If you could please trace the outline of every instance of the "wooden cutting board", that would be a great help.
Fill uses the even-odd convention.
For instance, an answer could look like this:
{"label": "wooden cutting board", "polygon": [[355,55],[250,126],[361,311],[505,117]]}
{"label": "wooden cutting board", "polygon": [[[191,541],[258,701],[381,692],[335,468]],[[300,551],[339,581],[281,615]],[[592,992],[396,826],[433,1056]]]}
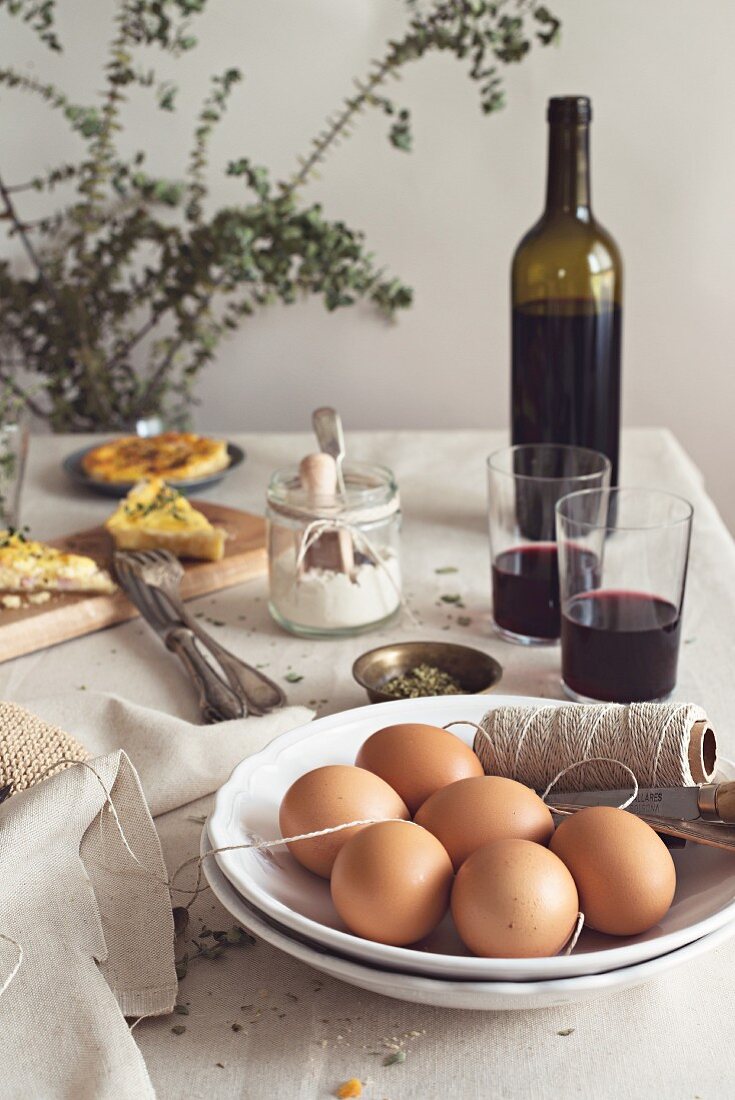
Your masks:
{"label": "wooden cutting board", "polygon": [[[121,591],[111,595],[53,594],[50,601],[17,609],[0,609],[0,663],[104,628],[136,617],[139,613]],[[181,588],[184,598],[191,598],[220,590],[264,574],[267,570],[265,519],[253,514],[206,502],[191,502],[215,525],[227,530],[224,559],[217,562],[184,561],[185,573]],[[101,526],[49,541],[51,545],[65,550],[90,556],[110,570],[113,550],[111,538]]]}

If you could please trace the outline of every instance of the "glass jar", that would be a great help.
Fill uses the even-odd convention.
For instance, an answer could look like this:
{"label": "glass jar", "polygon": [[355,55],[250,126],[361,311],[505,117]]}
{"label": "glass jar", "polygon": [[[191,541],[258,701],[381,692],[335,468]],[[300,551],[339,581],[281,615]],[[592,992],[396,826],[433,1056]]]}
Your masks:
{"label": "glass jar", "polygon": [[0,423],[0,527],[4,529],[13,528],[20,529],[20,500],[29,443],[30,418],[24,409],[12,409]]}
{"label": "glass jar", "polygon": [[269,607],[274,620],[289,631],[304,636],[349,636],[382,626],[397,614],[401,604],[401,584],[399,535],[401,516],[398,489],[391,471],[383,466],[353,463],[344,467],[345,494],[318,501],[303,488],[297,466],[275,471],[267,492],[268,546],[270,594]]}

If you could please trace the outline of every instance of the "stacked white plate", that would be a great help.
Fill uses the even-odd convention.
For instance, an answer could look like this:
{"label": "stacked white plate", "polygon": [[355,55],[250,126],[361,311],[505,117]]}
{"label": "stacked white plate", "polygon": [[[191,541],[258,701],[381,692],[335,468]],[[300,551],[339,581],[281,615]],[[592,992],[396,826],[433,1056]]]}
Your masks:
{"label": "stacked white plate", "polygon": [[[446,1007],[498,1009],[539,1007],[569,1002],[636,985],[710,949],[735,934],[735,854],[690,844],[673,853],[677,871],[677,889],[673,905],[660,924],[642,936],[622,940],[585,930],[571,955],[539,959],[487,959],[470,956],[461,944],[449,916],[421,946],[398,948],[361,939],[347,931],[332,905],[328,882],[303,869],[284,846],[266,850],[241,849],[223,852],[204,861],[204,871],[218,899],[242,925],[280,949],[326,973],[366,989],[407,1000]],[[423,722],[441,726],[458,718],[478,722],[489,707],[510,704],[548,705],[550,701],[519,697],[456,696],[381,703],[325,718],[281,736],[257,754],[242,762],[216,796],[214,809],[203,834],[202,850],[247,844],[255,837],[271,840],[279,838],[278,813],[283,794],[297,777],[314,768],[333,763],[352,764],[363,740],[380,727],[397,722]],[[466,739],[471,744],[473,733],[468,727]]]}

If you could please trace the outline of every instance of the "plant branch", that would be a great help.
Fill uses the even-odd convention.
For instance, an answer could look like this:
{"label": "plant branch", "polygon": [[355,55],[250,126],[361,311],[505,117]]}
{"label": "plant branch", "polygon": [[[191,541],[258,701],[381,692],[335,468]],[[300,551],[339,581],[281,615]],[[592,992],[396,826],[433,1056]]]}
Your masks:
{"label": "plant branch", "polygon": [[2,369],[2,365],[0,365],[0,381],[13,392],[13,394],[23,401],[27,408],[35,415],[41,418],[46,418],[48,412],[43,408],[16,382],[12,376]]}
{"label": "plant branch", "polygon": [[58,303],[59,297],[57,289],[46,272],[43,264],[23,222],[18,215],[11,196],[0,175],[0,194],[5,206],[5,212],[21,240],[27,255],[34,267],[40,280],[50,297]]}
{"label": "plant branch", "polygon": [[360,86],[358,95],[347,100],[343,109],[331,119],[327,130],[314,140],[311,153],[306,158],[300,158],[300,168],[282,189],[285,196],[290,196],[307,181],[313,170],[323,159],[326,152],[348,128],[353,119],[370,100],[372,93],[383,83],[394,66],[391,56],[386,56],[371,73],[366,84]]}
{"label": "plant branch", "polygon": [[[137,404],[139,409],[144,415],[146,408],[146,404],[162,381],[172,366],[175,356],[185,343],[187,338],[184,332],[180,332],[178,336],[171,338],[166,354],[149,379]],[[214,279],[210,290],[201,300],[193,315],[188,320],[190,324],[195,324],[208,310],[219,288],[225,277],[223,273]]]}
{"label": "plant branch", "polygon": [[434,0],[427,14],[422,14],[416,5],[408,4],[413,13],[404,37],[390,42],[385,56],[379,61],[374,61],[364,81],[355,81],[357,94],[345,99],[343,109],[327,120],[327,128],[313,140],[310,154],[299,158],[299,168],[287,183],[281,183],[282,192],[289,197],[305,183],[317,165],[322,162],[328,150],[351,132],[350,125],[366,107],[373,107],[394,118],[389,133],[391,142],[397,149],[410,150],[412,141],[409,110],[397,108],[390,98],[377,92],[390,76],[397,78],[402,67],[432,51],[452,53],[459,60],[467,59],[471,62],[470,77],[479,84],[482,110],[487,114],[505,105],[497,63],[507,64],[520,61],[530,48],[530,36],[524,25],[525,16],[530,16],[538,26],[534,37],[544,46],[555,40],[560,24],[544,5],[536,0],[515,0],[513,16],[506,12],[512,0]]}

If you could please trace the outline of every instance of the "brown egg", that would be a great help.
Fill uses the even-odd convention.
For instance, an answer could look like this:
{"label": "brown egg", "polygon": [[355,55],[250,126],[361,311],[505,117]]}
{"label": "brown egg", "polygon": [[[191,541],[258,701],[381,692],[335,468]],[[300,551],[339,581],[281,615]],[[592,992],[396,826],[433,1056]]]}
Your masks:
{"label": "brown egg", "polygon": [[414,943],[430,933],[439,923],[447,910],[453,875],[449,856],[433,835],[409,822],[386,822],[366,827],[342,847],[335,861],[331,881],[332,899],[339,915],[353,933],[367,939],[396,946]]}
{"label": "brown egg", "polygon": [[574,880],[562,861],[546,848],[526,840],[508,839],[493,842],[476,850],[461,867],[456,877],[451,898],[452,914],[461,939],[472,952],[482,957],[505,958],[543,957],[557,955],[569,939],[575,927],[579,906]]}
{"label": "brown egg", "polygon": [[475,753],[461,740],[453,734],[439,727],[423,724],[407,723],[389,726],[375,732],[361,746],[356,759],[356,764],[380,776],[398,792],[413,813],[437,790],[460,779],[483,775],[483,767]]}
{"label": "brown egg", "polygon": [[[328,765],[308,772],[295,781],[285,794],[280,806],[279,823],[283,837],[303,834],[356,820],[395,818],[407,819],[409,815],[407,807],[397,793],[379,777],[364,769],[347,765]],[[288,845],[293,856],[304,866],[322,877],[329,878],[337,853],[348,840],[361,830],[362,826],[344,830],[322,837],[295,842]]]}
{"label": "brown egg", "polygon": [[513,780],[496,776],[483,776],[460,780],[436,792],[420,808],[415,817],[416,822],[434,834],[448,851],[456,871],[477,848],[492,841],[510,838],[523,839],[546,845],[553,832],[553,819],[548,808],[533,790]]}
{"label": "brown egg", "polygon": [[558,826],[549,847],[567,866],[575,879],[586,924],[598,931],[614,935],[629,936],[644,932],[658,923],[671,906],[676,886],[675,864],[664,843],[651,827],[629,812],[611,807],[587,807],[566,819]]}

